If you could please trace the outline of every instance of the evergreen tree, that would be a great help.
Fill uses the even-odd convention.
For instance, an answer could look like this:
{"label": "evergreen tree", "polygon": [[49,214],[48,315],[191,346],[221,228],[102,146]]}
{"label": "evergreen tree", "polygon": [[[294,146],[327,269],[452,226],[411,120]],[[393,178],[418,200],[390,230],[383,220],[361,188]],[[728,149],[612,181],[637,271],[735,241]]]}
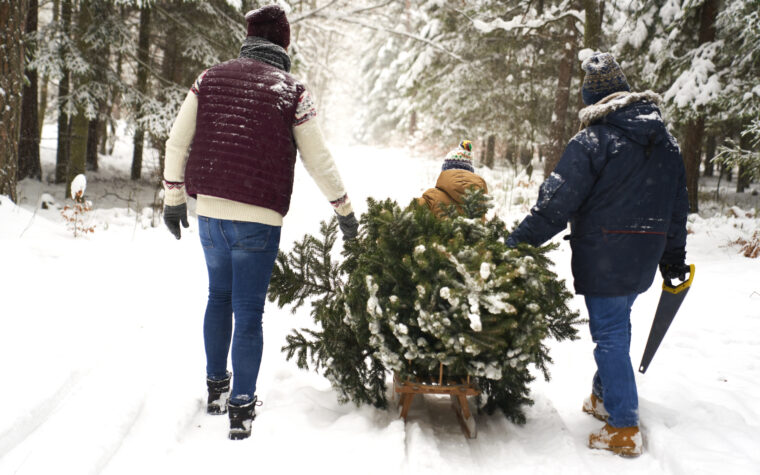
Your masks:
{"label": "evergreen tree", "polygon": [[[523,166],[529,167],[535,149],[556,157],[566,139],[569,119],[578,107],[570,90],[579,38],[583,31],[582,14],[567,2],[545,2],[480,0],[459,6],[433,1],[412,2],[414,10],[406,15],[409,30],[417,37],[389,39],[381,37],[370,44],[364,64],[366,88],[364,92],[366,127],[361,139],[388,142],[397,136],[406,138],[409,130],[417,130],[416,140],[446,142],[463,135],[482,138],[485,146],[494,137],[494,152],[500,156],[517,156],[521,150],[530,151]],[[550,159],[545,167],[552,167],[557,161]]]}
{"label": "evergreen tree", "polygon": [[550,336],[559,340],[576,337],[577,315],[566,306],[572,295],[549,269],[548,251],[552,247],[508,249],[504,243],[509,234],[500,218],[484,219],[489,206],[481,190],[467,194],[462,206],[447,209],[447,219],[438,219],[426,208],[414,202],[404,209],[389,200],[378,202],[370,199],[368,212],[362,216],[360,236],[355,242],[346,243],[344,263],[336,265],[330,256],[336,237],[335,222],[322,225],[322,240],[308,235],[288,254],[280,254],[273,274],[269,297],[281,306],[289,304],[297,308],[313,297],[312,314],[321,329],[298,331],[289,336],[285,349],[289,359],[295,356],[300,367],[312,366],[326,375],[340,395],[340,399],[386,407],[385,382],[386,372],[395,372],[402,378],[437,378],[440,363],[445,365],[445,380],[457,383],[469,375],[483,389],[485,409],[490,413],[499,408],[513,421],[524,422],[523,404],[530,404],[527,384],[533,379],[527,367],[531,364],[540,369],[548,380],[550,358],[544,340]]}
{"label": "evergreen tree", "polygon": [[[730,140],[721,148],[717,161],[724,166],[733,167],[738,170],[737,191],[741,193],[751,180],[760,180],[760,109],[760,87],[757,79],[760,75],[760,11],[757,0],[739,0],[728,3],[718,17],[717,26],[722,42],[722,50],[733,53],[720,56],[716,66],[722,74],[722,81],[726,86],[720,89],[718,99],[721,111],[719,118],[728,123],[737,122],[740,129],[738,140]],[[723,129],[729,128],[724,125]]]}

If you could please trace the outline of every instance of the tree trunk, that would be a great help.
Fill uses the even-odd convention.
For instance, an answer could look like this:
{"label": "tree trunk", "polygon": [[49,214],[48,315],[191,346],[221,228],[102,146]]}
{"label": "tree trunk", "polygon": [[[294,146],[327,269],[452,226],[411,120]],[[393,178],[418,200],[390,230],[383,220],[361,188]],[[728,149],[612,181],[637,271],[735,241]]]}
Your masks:
{"label": "tree trunk", "polygon": [[690,208],[690,212],[695,213],[699,211],[698,206],[698,190],[699,168],[705,122],[704,117],[700,116],[687,122],[684,133],[684,143],[682,151],[683,158],[686,170],[686,178]]}
{"label": "tree trunk", "polygon": [[[182,84],[181,71],[181,46],[182,33],[176,22],[169,22],[164,31],[163,56],[161,67],[162,76],[166,79],[177,84]],[[166,145],[165,147],[167,137],[154,137],[155,145],[159,152],[158,156],[159,162],[159,176],[163,177],[165,165]],[[171,15],[180,14],[184,6],[181,1],[174,0],[171,4],[165,7]],[[164,95],[163,100],[167,101],[167,95]]]}
{"label": "tree trunk", "polygon": [[586,19],[584,27],[584,47],[592,49],[596,51],[600,50],[602,45],[602,36],[601,21],[602,17],[603,3],[598,0],[582,0]]}
{"label": "tree trunk", "polygon": [[[109,110],[106,98],[97,98],[97,115],[90,119],[87,138],[86,167],[89,170],[97,171],[99,167],[98,160],[98,147],[104,127],[104,120]],[[110,42],[105,41],[94,48],[90,48],[87,54],[91,59],[94,81],[100,84],[108,84],[108,65],[110,54]],[[85,19],[91,24],[97,24],[108,21],[112,13],[112,6],[110,1],[104,0],[88,0],[81,5],[86,5],[90,12]]]}
{"label": "tree trunk", "polygon": [[[162,77],[179,85],[182,81],[180,67],[182,59],[181,52],[183,33],[176,22],[171,21],[162,29],[164,33],[163,54],[161,69]],[[185,7],[182,2],[175,0],[171,4],[165,7],[170,14],[179,16]]]}
{"label": "tree trunk", "polygon": [[[150,20],[150,15],[151,11],[149,5],[144,5],[140,11],[139,36],[137,74],[137,82],[136,87],[138,94],[144,97],[147,92],[147,84],[148,70],[146,66],[149,60]],[[143,152],[144,136],[144,130],[140,125],[136,126],[133,144],[133,156],[131,172],[131,179],[136,180],[140,179],[141,175]],[[138,119],[141,114],[138,112]]]}
{"label": "tree trunk", "polygon": [[486,167],[490,169],[494,169],[495,155],[495,135],[488,135],[487,141],[484,162]]}
{"label": "tree trunk", "polygon": [[98,117],[91,119],[88,123],[87,141],[86,150],[86,170],[97,171],[99,167],[98,162],[98,143],[100,135],[100,130],[102,122]]}
{"label": "tree trunk", "polygon": [[71,119],[70,152],[70,160],[68,168],[66,197],[70,197],[71,183],[76,176],[85,173],[87,144],[89,121],[81,110]]}
{"label": "tree trunk", "polygon": [[[702,145],[702,138],[704,134],[705,124],[704,114],[700,114],[697,118],[688,121],[685,130],[685,143],[683,151],[683,157],[685,162],[690,208],[691,213],[698,213],[698,199],[699,169]],[[716,35],[715,23],[718,9],[718,0],[707,0],[701,5],[700,20],[699,45],[715,40]]]}
{"label": "tree trunk", "polygon": [[41,137],[43,130],[45,117],[47,110],[48,82],[49,82],[47,74],[39,81],[39,90],[38,113],[37,115],[38,119],[38,135]]}
{"label": "tree trunk", "polygon": [[[743,193],[750,185],[750,177],[748,167],[746,164],[741,164],[738,168],[737,172],[736,189],[736,193]],[[751,150],[752,148],[750,134],[745,134],[741,136],[740,143],[741,150]]]}
{"label": "tree trunk", "polygon": [[514,168],[516,169],[517,163],[517,148],[516,144],[508,142],[506,147],[505,158],[506,162]]}
{"label": "tree trunk", "polygon": [[[115,147],[116,139],[115,141],[117,131],[116,120],[120,118],[119,109],[121,98],[117,85],[112,85],[108,93],[108,100],[105,111],[102,142],[102,153],[106,155],[112,155]],[[115,77],[121,78],[122,74],[124,54],[118,47],[115,54],[116,60]],[[127,14],[124,5],[120,5],[120,17],[123,21],[127,21]]]}
{"label": "tree trunk", "polygon": [[[38,76],[36,70],[25,68],[28,84],[24,84],[21,121],[21,133],[18,156],[18,179],[31,178],[41,180],[40,149],[40,142],[38,118]],[[30,0],[26,23],[26,33],[29,38],[37,32],[38,0]],[[27,43],[27,49],[32,49],[32,54],[26,55],[31,57],[37,45]]]}
{"label": "tree trunk", "polygon": [[0,48],[2,52],[0,56],[0,195],[7,195],[12,201],[17,202],[17,189],[18,146],[20,134],[20,123],[22,99],[24,66],[24,51],[23,36],[26,24],[28,1],[22,0],[0,0],[0,18],[4,19],[4,25],[0,34]]}
{"label": "tree trunk", "polygon": [[533,168],[532,164],[533,152],[532,146],[528,144],[519,146],[519,160],[521,165],[525,167],[525,170],[529,180],[532,176]]}
{"label": "tree trunk", "polygon": [[[58,87],[58,138],[56,158],[55,183],[65,183],[67,178],[67,173],[69,158],[70,141],[69,132],[70,127],[67,107],[65,106],[65,102],[68,98],[70,84],[69,71],[66,66],[66,62],[64,58],[64,51],[60,50],[63,65]],[[70,33],[72,7],[71,0],[62,0],[61,7],[61,16],[62,28],[65,36],[69,37]]]}
{"label": "tree trunk", "polygon": [[[573,34],[565,44],[564,53],[560,61],[558,74],[557,89],[555,96],[554,110],[552,119],[551,138],[550,144],[544,165],[544,176],[547,178],[554,169],[559,161],[563,150],[565,146],[565,133],[567,122],[567,115],[570,96],[570,90],[572,75],[572,66],[576,56],[575,37]],[[567,27],[570,32],[574,29],[572,21],[568,21]]]}
{"label": "tree trunk", "polygon": [[717,139],[714,134],[710,134],[707,136],[706,143],[705,157],[704,168],[704,176],[709,177],[714,176],[714,164],[711,160],[715,157],[715,153],[717,148]]}
{"label": "tree trunk", "polygon": [[[69,162],[67,173],[67,196],[70,196],[70,189],[71,183],[76,176],[85,173],[87,160],[88,134],[90,119],[85,116],[84,108],[80,106],[75,112],[74,116],[70,118],[70,139]],[[90,0],[80,0],[76,26],[75,38],[77,46],[84,57],[89,59],[91,64],[95,64],[95,58],[85,39],[88,30],[92,23],[91,4]],[[84,75],[80,74],[72,76],[75,86],[88,83],[92,78],[89,74]]]}
{"label": "tree trunk", "polygon": [[[38,109],[38,124],[39,136],[41,136],[43,131],[44,122],[47,110],[48,96],[48,85],[49,79],[47,75],[44,75],[40,81],[40,87]],[[54,0],[52,8],[53,10],[53,23],[57,23],[59,20],[59,0]]]}

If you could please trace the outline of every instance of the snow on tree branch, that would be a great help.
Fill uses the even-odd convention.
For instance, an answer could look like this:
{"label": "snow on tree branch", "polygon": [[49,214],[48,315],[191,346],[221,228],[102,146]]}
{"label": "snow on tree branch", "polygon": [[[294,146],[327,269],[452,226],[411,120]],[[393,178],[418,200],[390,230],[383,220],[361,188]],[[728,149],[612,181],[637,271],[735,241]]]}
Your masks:
{"label": "snow on tree branch", "polygon": [[553,23],[572,17],[581,23],[585,23],[585,13],[575,10],[569,10],[563,13],[556,15],[550,13],[536,16],[536,11],[531,9],[529,13],[517,15],[508,20],[498,18],[489,22],[476,19],[471,19],[473,26],[482,33],[487,34],[495,30],[500,29],[505,31],[522,30],[536,30],[541,29]]}

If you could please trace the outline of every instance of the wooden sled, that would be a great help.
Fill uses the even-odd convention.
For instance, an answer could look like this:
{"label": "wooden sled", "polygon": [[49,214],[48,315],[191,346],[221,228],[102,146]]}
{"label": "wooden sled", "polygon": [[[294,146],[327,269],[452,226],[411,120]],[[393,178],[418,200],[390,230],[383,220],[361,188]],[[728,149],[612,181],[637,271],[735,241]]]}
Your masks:
{"label": "wooden sled", "polygon": [[456,414],[463,432],[467,438],[476,438],[477,432],[475,421],[467,400],[467,396],[476,396],[480,394],[480,390],[475,385],[471,384],[469,375],[459,384],[443,384],[443,364],[439,365],[439,377],[437,381],[424,382],[407,380],[403,382],[394,372],[394,393],[399,395],[398,405],[400,409],[400,417],[406,421],[410,407],[415,395],[433,394],[440,395],[448,394],[452,402],[452,407]]}

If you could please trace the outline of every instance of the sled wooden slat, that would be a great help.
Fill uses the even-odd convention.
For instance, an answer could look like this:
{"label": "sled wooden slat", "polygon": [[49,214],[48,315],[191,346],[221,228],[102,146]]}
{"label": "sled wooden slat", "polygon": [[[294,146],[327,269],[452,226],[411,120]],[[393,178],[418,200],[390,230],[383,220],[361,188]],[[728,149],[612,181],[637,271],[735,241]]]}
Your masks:
{"label": "sled wooden slat", "polygon": [[394,392],[399,395],[398,405],[400,410],[400,416],[406,422],[410,406],[416,394],[450,395],[452,407],[458,418],[465,436],[469,438],[475,438],[477,434],[474,418],[467,400],[467,396],[476,396],[480,394],[480,390],[470,382],[469,376],[459,384],[443,384],[443,365],[439,369],[439,376],[438,381],[426,382],[406,380],[402,381],[394,372]]}

